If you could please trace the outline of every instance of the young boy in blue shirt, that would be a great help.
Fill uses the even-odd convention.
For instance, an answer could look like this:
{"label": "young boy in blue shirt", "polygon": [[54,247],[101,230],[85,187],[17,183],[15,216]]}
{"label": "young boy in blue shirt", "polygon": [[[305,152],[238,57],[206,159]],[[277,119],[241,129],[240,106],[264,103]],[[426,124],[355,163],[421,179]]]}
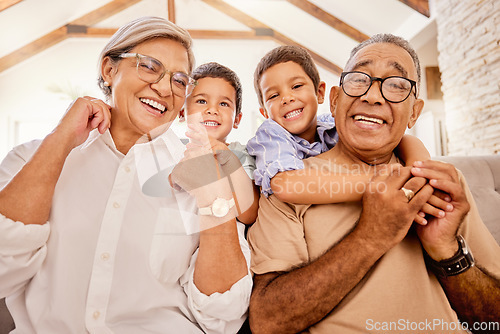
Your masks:
{"label": "young boy in blue shirt", "polygon": [[[317,115],[318,105],[324,102],[326,85],[320,79],[318,71],[309,53],[303,48],[296,46],[280,46],[267,53],[260,61],[255,71],[254,82],[260,105],[260,112],[266,119],[257,131],[255,136],[247,144],[247,151],[256,158],[256,169],[254,173],[254,181],[264,195],[268,196],[273,193],[282,201],[301,204],[321,204],[361,200],[366,186],[372,175],[363,171],[353,174],[337,174],[319,175],[317,171],[313,173],[304,170],[302,159],[317,155],[330,149],[336,144],[338,138],[333,117],[329,114]],[[418,160],[428,160],[430,156],[424,145],[415,137],[406,134],[398,148],[398,156],[409,165]],[[359,122],[371,123],[375,126],[383,121],[372,117],[360,117]],[[428,214],[439,215],[439,208],[427,208]],[[425,215],[421,212],[415,221],[422,222]],[[322,187],[318,184],[327,181],[330,187]]]}

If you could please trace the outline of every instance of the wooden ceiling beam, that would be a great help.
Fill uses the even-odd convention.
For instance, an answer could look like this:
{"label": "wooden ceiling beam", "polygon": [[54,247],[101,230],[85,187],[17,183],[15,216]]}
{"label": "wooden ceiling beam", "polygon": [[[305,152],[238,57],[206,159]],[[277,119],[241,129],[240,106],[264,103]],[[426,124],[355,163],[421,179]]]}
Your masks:
{"label": "wooden ceiling beam", "polygon": [[335,29],[356,41],[361,42],[369,38],[369,36],[363,33],[349,25],[343,21],[334,16],[307,0],[286,0],[292,4],[319,20]]}
{"label": "wooden ceiling beam", "polygon": [[0,72],[1,72],[17,64],[50,47],[66,39],[67,37],[67,31],[66,26],[63,26],[26,45],[7,55],[1,58],[0,59]]}
{"label": "wooden ceiling beam", "polygon": [[22,1],[23,0],[0,0],[0,12]]}
{"label": "wooden ceiling beam", "polygon": [[175,1],[176,0],[167,0],[168,16],[168,20],[173,23],[177,22],[176,21]]}
{"label": "wooden ceiling beam", "polygon": [[427,0],[398,0],[401,2],[410,7],[421,14],[429,18],[430,16],[429,1]]}
{"label": "wooden ceiling beam", "polygon": [[187,30],[193,39],[245,39],[250,40],[269,39],[273,38],[270,36],[257,34],[255,30],[247,31],[232,31],[210,30]]}
{"label": "wooden ceiling beam", "polygon": [[[187,30],[193,39],[245,39],[254,40],[271,39],[274,37],[268,35],[258,34],[253,30],[247,31],[232,31],[210,30]],[[69,26],[68,28],[67,37],[79,37],[83,38],[88,37],[103,37],[110,38],[117,30],[117,28],[101,28],[78,26]]]}
{"label": "wooden ceiling beam", "polygon": [[[332,62],[328,60],[316,53],[306,48],[317,65],[319,65],[336,75],[340,76],[343,70],[342,68]],[[279,42],[284,45],[294,45],[299,46],[305,48],[304,46],[298,43],[279,33],[275,32],[273,37]]]}
{"label": "wooden ceiling beam", "polygon": [[342,68],[316,53],[314,52],[274,30],[268,26],[222,0],[201,0],[203,1],[221,12],[246,25],[254,30],[256,35],[265,36],[276,41],[281,44],[288,45],[297,45],[303,47],[309,52],[316,63],[334,74],[338,75],[342,72]]}
{"label": "wooden ceiling beam", "polygon": [[88,27],[99,22],[142,0],[113,0],[105,5],[73,21],[66,25],[52,31],[38,39],[14,51],[0,59],[0,72],[5,70],[64,40],[69,37],[87,35],[89,30],[93,31],[96,37],[98,29]]}
{"label": "wooden ceiling beam", "polygon": [[222,0],[201,0],[221,12],[231,17],[241,23],[253,29],[260,28],[267,28],[267,26],[259,21],[250,16],[238,9],[234,7]]}
{"label": "wooden ceiling beam", "polygon": [[69,23],[69,24],[87,26],[91,26],[100,22],[105,19],[110,17],[139,2],[142,0],[114,0],[110,2],[97,9],[92,11],[85,15]]}

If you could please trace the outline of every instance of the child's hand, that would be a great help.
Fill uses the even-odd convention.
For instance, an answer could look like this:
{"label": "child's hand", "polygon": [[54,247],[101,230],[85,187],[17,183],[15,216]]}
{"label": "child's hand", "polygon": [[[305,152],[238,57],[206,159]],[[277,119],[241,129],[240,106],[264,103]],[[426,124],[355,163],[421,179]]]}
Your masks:
{"label": "child's hand", "polygon": [[193,146],[200,146],[212,151],[215,155],[219,150],[229,150],[226,144],[208,135],[207,130],[200,124],[195,123],[187,125],[189,129],[186,133],[186,136],[190,139],[190,143],[186,146],[189,148]]}
{"label": "child's hand", "polygon": [[426,216],[432,216],[438,218],[442,218],[447,214],[445,213],[453,211],[453,205],[449,203],[452,199],[448,195],[438,190],[435,190],[434,193],[426,204],[422,208],[417,215],[414,221],[421,225],[426,225],[427,221]]}

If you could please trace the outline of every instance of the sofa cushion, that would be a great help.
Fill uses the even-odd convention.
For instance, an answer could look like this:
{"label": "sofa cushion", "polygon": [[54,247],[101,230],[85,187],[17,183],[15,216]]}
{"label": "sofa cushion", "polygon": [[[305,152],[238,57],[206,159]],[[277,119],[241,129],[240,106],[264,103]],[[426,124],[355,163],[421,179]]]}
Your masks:
{"label": "sofa cushion", "polygon": [[487,156],[442,156],[436,157],[433,159],[444,161],[452,164],[464,174],[479,211],[480,216],[498,243],[500,243],[500,215],[499,211],[500,205],[500,155],[489,155]]}

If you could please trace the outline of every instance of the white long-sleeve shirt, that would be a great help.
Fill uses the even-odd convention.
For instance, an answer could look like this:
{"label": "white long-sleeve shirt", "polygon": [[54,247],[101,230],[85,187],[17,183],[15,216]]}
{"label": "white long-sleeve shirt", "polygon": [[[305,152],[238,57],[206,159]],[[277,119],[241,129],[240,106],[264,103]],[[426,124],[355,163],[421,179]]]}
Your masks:
{"label": "white long-sleeve shirt", "polygon": [[[250,273],[233,285],[229,291],[206,296],[198,290],[192,279],[199,241],[195,201],[186,193],[172,193],[159,197],[148,196],[141,189],[150,177],[159,171],[173,167],[183,156],[184,146],[172,131],[168,131],[152,142],[135,145],[126,156],[117,150],[109,132],[101,135],[96,131],[92,132],[86,142],[73,150],[67,158],[55,190],[49,221],[43,225],[25,225],[0,215],[0,298],[6,296],[7,304],[17,326],[13,333],[31,334],[106,333],[132,334],[149,333],[235,333],[244,321],[252,286]],[[0,165],[0,189],[4,187],[32,156],[41,142],[35,141],[16,147]],[[248,246],[243,236],[243,226],[239,224],[240,244],[248,264],[250,256]]]}

